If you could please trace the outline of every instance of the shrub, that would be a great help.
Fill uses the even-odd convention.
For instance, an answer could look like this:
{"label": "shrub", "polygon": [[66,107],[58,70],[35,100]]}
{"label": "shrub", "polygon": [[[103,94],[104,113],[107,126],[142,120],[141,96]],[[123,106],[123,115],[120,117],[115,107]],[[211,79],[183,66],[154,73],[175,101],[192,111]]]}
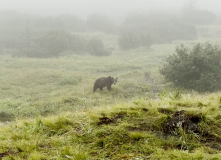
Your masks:
{"label": "shrub", "polygon": [[217,45],[213,45],[208,42],[207,43],[201,44],[199,43],[193,46],[192,50],[186,47],[182,44],[176,47],[176,53],[170,56],[165,60],[166,62],[162,68],[160,69],[160,73],[164,75],[166,80],[173,83],[175,86],[189,89],[193,89],[200,92],[211,91],[221,90],[221,84],[220,82],[221,78],[221,48]]}
{"label": "shrub", "polygon": [[106,48],[104,46],[103,42],[99,39],[94,38],[90,40],[88,46],[88,51],[91,55],[100,56],[108,56],[112,54],[111,50],[109,50]]}
{"label": "shrub", "polygon": [[25,51],[25,55],[28,57],[34,57],[43,58],[52,57],[56,57],[60,56],[60,53],[67,51],[75,51],[72,53],[80,54],[86,51],[86,48],[88,41],[87,41],[83,38],[77,35],[72,35],[71,33],[59,30],[52,30],[42,36],[36,40],[35,41],[31,46],[29,50],[27,52],[27,48]]}
{"label": "shrub", "polygon": [[52,30],[43,36],[38,40],[40,47],[44,49],[45,50],[45,54],[52,57],[57,56],[62,52],[66,50],[70,49],[71,44],[73,39],[70,33],[59,30]]}

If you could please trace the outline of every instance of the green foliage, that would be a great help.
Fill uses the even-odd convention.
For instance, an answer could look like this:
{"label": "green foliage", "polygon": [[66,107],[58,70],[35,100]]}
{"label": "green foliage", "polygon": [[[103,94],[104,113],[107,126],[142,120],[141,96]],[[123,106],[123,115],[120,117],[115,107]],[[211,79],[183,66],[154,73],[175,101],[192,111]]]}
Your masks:
{"label": "green foliage", "polygon": [[52,30],[36,40],[35,44],[29,49],[29,51],[26,49],[19,52],[21,52],[28,57],[48,58],[49,57],[59,57],[59,56],[64,54],[65,56],[65,52],[71,54],[83,54],[86,52],[90,53],[91,55],[100,56],[108,56],[112,54],[112,51],[104,47],[103,41],[99,39],[92,38],[89,42],[83,38],[77,35],[72,35],[71,33],[59,30]]}
{"label": "green foliage", "polygon": [[56,30],[54,30],[49,32],[43,36],[38,40],[39,44],[39,48],[40,46],[43,50],[45,58],[46,57],[52,57],[57,56],[62,52],[70,49],[73,39],[70,33],[69,33],[62,31]]}
{"label": "green foliage", "polygon": [[91,55],[100,56],[110,56],[112,53],[112,51],[111,51],[106,48],[105,48],[103,43],[100,39],[92,38],[89,42],[88,47],[88,51]]}
{"label": "green foliage", "polygon": [[164,75],[166,80],[173,83],[176,86],[185,88],[189,89],[193,89],[201,92],[208,91],[216,91],[221,89],[220,80],[221,76],[221,63],[220,65],[221,57],[221,50],[219,46],[211,44],[208,42],[204,44],[199,43],[193,46],[192,50],[189,49],[182,44],[176,48],[176,53],[170,56],[166,59],[166,63],[164,65],[159,71]]}
{"label": "green foliage", "polygon": [[70,53],[75,54],[80,54],[87,51],[86,47],[88,42],[84,39],[81,37],[77,35],[72,35],[71,33],[60,30],[52,30],[50,31],[39,38],[35,40],[34,44],[31,46],[29,50],[25,49],[20,51],[28,57],[34,57],[43,58],[52,57],[56,57],[60,56],[62,52],[69,51],[73,51]]}
{"label": "green foliage", "polygon": [[[164,159],[210,159],[219,157],[220,145],[220,120],[219,105],[220,93],[202,96],[196,95],[185,95],[180,99],[155,99],[157,100],[137,99],[134,101],[123,103],[110,107],[93,107],[89,110],[70,112],[44,118],[39,117],[36,119],[20,120],[8,126],[4,126],[0,128],[0,142],[1,144],[0,153],[3,159],[79,159],[79,160],[108,158],[109,159]],[[186,116],[186,122],[200,120],[200,122],[193,123],[197,126],[197,132],[191,131],[190,127],[187,131],[182,126],[183,120]],[[164,125],[167,125],[167,121],[173,119],[174,114],[178,117],[173,121],[174,126],[180,125],[171,134],[164,130]],[[177,115],[178,112],[182,112],[178,103],[191,105],[192,107],[188,107],[182,106],[182,110],[185,110],[185,115]],[[111,119],[110,123],[97,123],[102,121],[101,118]],[[203,104],[208,106],[201,108],[197,107],[199,103]],[[217,109],[216,114],[211,108]],[[157,108],[161,106],[166,108]]]}
{"label": "green foliage", "polygon": [[196,39],[197,35],[197,33],[196,28],[192,25],[186,24],[179,20],[179,17],[176,17],[168,15],[156,14],[142,15],[138,14],[134,14],[127,17],[124,23],[121,27],[120,30],[119,46],[124,49],[136,48],[141,46],[145,46],[149,47],[153,44],[170,43],[175,40],[189,40]]}
{"label": "green foliage", "polygon": [[152,45],[153,41],[151,35],[147,33],[142,33],[130,31],[125,31],[127,30],[126,26],[123,30],[122,28],[121,35],[118,41],[120,46],[122,49],[126,49],[137,48],[141,46],[145,46],[150,47]]}

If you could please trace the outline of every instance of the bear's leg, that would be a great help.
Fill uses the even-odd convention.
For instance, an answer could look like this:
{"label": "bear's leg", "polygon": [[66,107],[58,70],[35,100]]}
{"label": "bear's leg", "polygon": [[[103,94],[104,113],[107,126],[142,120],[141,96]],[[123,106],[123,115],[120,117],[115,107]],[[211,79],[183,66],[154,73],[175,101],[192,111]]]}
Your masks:
{"label": "bear's leg", "polygon": [[93,91],[94,93],[97,89],[97,87],[94,86]]}
{"label": "bear's leg", "polygon": [[107,86],[108,91],[111,91],[111,85],[109,86]]}
{"label": "bear's leg", "polygon": [[99,87],[100,90],[103,90],[103,87]]}

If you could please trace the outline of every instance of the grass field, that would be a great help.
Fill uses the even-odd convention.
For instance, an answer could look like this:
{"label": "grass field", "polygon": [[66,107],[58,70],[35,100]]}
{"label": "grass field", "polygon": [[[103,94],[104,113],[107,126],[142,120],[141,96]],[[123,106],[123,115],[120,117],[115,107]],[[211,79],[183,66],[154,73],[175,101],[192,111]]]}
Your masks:
{"label": "grass field", "polygon": [[[0,107],[2,112],[15,115],[16,118],[53,114],[64,111],[73,111],[80,108],[87,108],[91,106],[109,105],[130,100],[131,98],[138,97],[146,97],[150,98],[154,96],[152,93],[154,88],[158,89],[163,82],[162,78],[158,71],[159,67],[166,56],[174,52],[175,45],[164,44],[166,45],[155,45],[150,48],[152,49],[140,48],[133,50],[123,51],[118,49],[114,50],[112,55],[108,57],[96,57],[88,55],[80,55],[64,56],[59,58],[45,59],[23,58],[11,58],[10,56],[2,55],[0,59],[1,68],[0,69],[0,87],[1,91],[0,96]],[[108,76],[119,77],[118,83],[116,86],[112,86],[113,91],[109,93],[106,89],[102,92],[99,91],[92,93],[93,84],[96,79],[102,76]]]}
{"label": "grass field", "polygon": [[216,160],[220,159],[221,155],[220,151],[221,147],[220,126],[220,101],[221,93],[198,95],[197,93],[176,95],[168,93],[163,93],[160,98],[155,100],[139,99],[134,99],[129,102],[124,102],[109,106],[105,105],[98,107],[91,107],[73,112],[60,113],[58,116],[49,116],[46,118],[40,117],[32,119],[19,120],[15,123],[8,125],[2,126],[0,130],[0,144],[1,142],[0,155],[5,159],[66,159],[74,159],[78,160],[95,159],[212,159]]}
{"label": "grass field", "polygon": [[[85,38],[94,36],[102,37],[107,47],[115,48],[112,55],[107,57],[96,57],[88,55],[72,55],[68,52],[62,53],[62,57],[47,59],[23,58],[13,58],[5,53],[0,56],[0,145],[0,158],[7,159],[88,159],[215,159],[220,159],[221,155],[220,104],[221,93],[206,94],[200,95],[193,91],[189,92],[177,90],[170,84],[166,83],[159,71],[165,57],[174,53],[176,45],[180,43],[153,45],[150,49],[143,47],[132,50],[120,50],[117,45],[117,36],[97,34],[85,34]],[[113,85],[111,93],[106,90],[92,92],[94,81],[100,76],[109,76],[118,77],[118,85]],[[183,41],[184,44],[190,47],[197,42],[207,42],[208,38],[202,38],[197,41]],[[220,39],[216,37],[210,41],[219,43]],[[177,127],[173,128],[168,124],[174,123]]]}

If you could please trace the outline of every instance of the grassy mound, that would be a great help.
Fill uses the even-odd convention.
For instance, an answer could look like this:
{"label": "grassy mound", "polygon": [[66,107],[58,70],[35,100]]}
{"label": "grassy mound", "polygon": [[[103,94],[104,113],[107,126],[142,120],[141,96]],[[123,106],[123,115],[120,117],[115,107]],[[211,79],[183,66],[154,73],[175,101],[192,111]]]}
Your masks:
{"label": "grassy mound", "polygon": [[45,118],[40,117],[33,119],[20,120],[8,125],[1,125],[0,134],[0,158],[6,159],[80,159],[152,159],[220,159],[221,155],[221,122],[221,114],[220,110],[221,106],[221,93],[202,95],[189,94],[183,95],[169,94],[162,94],[160,98],[156,100],[136,99],[130,102],[108,106],[96,107],[84,109],[80,111],[65,113]]}

